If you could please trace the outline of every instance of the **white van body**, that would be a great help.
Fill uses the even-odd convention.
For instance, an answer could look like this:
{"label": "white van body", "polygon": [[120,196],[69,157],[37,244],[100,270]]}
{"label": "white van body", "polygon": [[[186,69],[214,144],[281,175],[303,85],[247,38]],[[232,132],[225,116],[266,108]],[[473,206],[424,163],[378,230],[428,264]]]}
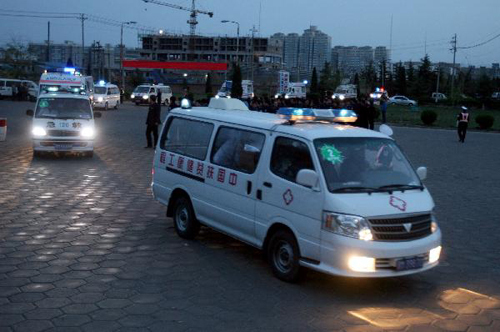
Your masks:
{"label": "white van body", "polygon": [[305,84],[301,82],[291,82],[290,84],[289,82],[287,93],[285,94],[285,98],[287,99],[292,98],[296,98],[305,99],[306,97],[306,84]]}
{"label": "white van body", "polygon": [[[407,160],[390,137],[378,132],[340,124],[329,124],[322,122],[288,122],[278,115],[249,111],[239,100],[212,98],[209,107],[178,108],[171,111],[164,124],[153,162],[152,192],[156,200],[167,206],[167,215],[173,217],[176,230],[183,237],[192,238],[196,233],[196,224],[201,223],[268,252],[273,270],[279,279],[291,281],[297,276],[279,272],[280,264],[286,267],[287,257],[294,257],[297,265],[336,275],[359,277],[391,277],[421,272],[437,265],[441,248],[441,233],[433,217],[434,202]],[[393,167],[402,170],[398,172],[375,168],[356,173],[356,166],[362,164],[353,159],[356,152],[360,151],[371,161],[382,159],[386,146],[392,150],[395,157]],[[334,181],[334,176],[343,171],[367,177],[362,181],[374,183],[365,188],[344,174]],[[283,255],[274,252],[276,238],[287,232],[287,241],[283,240]],[[240,152],[227,159],[223,154],[232,149],[225,145],[236,137],[241,138],[232,150]],[[409,189],[383,189],[383,185],[396,184],[406,178]],[[357,145],[367,144],[365,150],[358,149]]]}
{"label": "white van body", "polygon": [[57,89],[78,89],[87,95],[93,104],[94,98],[94,85],[92,76],[86,76],[76,75],[72,73],[49,72],[47,73],[42,73],[39,84],[39,94],[53,92],[57,92]]}
{"label": "white van body", "polygon": [[82,152],[91,157],[94,149],[94,140],[96,133],[94,118],[94,114],[89,96],[82,94],[58,93],[45,93],[40,95],[37,101],[33,116],[32,127],[33,146],[34,154],[37,155],[41,152]]}
{"label": "white van body", "polygon": [[106,110],[112,107],[117,110],[120,103],[120,91],[117,85],[112,84],[108,83],[99,83],[94,85],[94,108],[102,108]]}
{"label": "white van body", "polygon": [[354,84],[345,84],[343,85],[339,85],[332,96],[333,99],[338,99],[340,100],[357,98],[357,86]]}
{"label": "white van body", "polygon": [[173,94],[170,86],[163,85],[161,84],[157,85],[147,84],[141,84],[135,88],[131,96],[131,101],[137,105],[145,103],[149,103],[150,97],[154,95],[156,97],[158,96],[158,92],[161,91],[161,104],[168,105]]}
{"label": "white van body", "polygon": [[38,87],[36,83],[32,81],[28,80],[24,80],[5,78],[0,78],[0,98],[7,97],[13,97],[13,86],[15,85],[19,86],[20,84],[24,84],[28,89],[28,95],[31,100],[36,100],[38,93]]}
{"label": "white van body", "polygon": [[[242,95],[241,99],[250,99],[254,97],[253,81],[249,80],[242,80]],[[231,97],[232,81],[228,80],[227,80],[223,82],[223,83],[217,94],[217,96],[222,97]]]}

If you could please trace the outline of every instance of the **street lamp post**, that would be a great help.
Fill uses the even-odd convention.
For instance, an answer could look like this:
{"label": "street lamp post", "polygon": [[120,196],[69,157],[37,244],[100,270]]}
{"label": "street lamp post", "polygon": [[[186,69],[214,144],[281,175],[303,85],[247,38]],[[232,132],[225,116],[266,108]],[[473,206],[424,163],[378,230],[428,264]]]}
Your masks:
{"label": "street lamp post", "polygon": [[239,22],[228,20],[222,20],[221,23],[232,23],[237,25],[237,48],[236,53],[237,59],[237,63],[239,66],[239,40],[240,26]]}
{"label": "street lamp post", "polygon": [[121,25],[121,30],[120,49],[120,66],[121,84],[121,88],[124,92],[125,90],[125,81],[123,63],[124,52],[123,47],[123,31],[124,25],[129,25],[138,23],[134,21],[133,21],[130,21],[126,22],[122,22]]}

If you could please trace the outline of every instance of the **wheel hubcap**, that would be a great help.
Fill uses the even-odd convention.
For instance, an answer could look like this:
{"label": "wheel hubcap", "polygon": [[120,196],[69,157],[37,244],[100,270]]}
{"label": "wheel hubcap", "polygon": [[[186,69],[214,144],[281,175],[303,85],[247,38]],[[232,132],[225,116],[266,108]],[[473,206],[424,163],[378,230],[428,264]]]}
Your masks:
{"label": "wheel hubcap", "polygon": [[181,207],[177,210],[176,217],[176,221],[177,225],[180,230],[185,231],[189,222],[189,217],[188,213],[187,208],[183,207]]}
{"label": "wheel hubcap", "polygon": [[274,253],[274,259],[275,265],[280,272],[285,273],[289,272],[292,269],[294,257],[292,246],[288,243],[284,241],[280,241],[276,246]]}

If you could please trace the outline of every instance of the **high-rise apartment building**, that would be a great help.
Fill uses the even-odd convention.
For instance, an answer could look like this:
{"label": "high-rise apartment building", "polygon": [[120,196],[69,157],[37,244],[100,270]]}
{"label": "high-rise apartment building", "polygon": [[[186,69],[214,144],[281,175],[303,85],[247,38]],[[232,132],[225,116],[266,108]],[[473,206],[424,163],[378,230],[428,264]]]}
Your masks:
{"label": "high-rise apartment building", "polygon": [[308,29],[306,29],[300,38],[299,44],[298,65],[302,77],[310,77],[315,67],[318,72],[324,68],[325,63],[331,61],[331,37],[317,29],[317,26],[312,26]]}

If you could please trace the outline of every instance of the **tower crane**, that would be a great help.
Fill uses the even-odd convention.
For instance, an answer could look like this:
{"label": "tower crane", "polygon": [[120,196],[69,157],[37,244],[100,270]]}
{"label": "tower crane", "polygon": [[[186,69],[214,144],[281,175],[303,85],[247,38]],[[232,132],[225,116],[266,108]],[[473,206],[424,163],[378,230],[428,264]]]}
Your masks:
{"label": "tower crane", "polygon": [[194,36],[196,32],[196,25],[198,24],[197,17],[198,14],[204,14],[210,16],[208,17],[213,17],[213,12],[205,11],[196,9],[195,2],[195,0],[192,0],[192,3],[191,8],[186,7],[178,5],[167,3],[162,1],[154,0],[143,0],[143,2],[148,3],[164,6],[181,10],[189,11],[191,12],[190,17],[190,18],[187,22],[190,26],[190,36]]}

